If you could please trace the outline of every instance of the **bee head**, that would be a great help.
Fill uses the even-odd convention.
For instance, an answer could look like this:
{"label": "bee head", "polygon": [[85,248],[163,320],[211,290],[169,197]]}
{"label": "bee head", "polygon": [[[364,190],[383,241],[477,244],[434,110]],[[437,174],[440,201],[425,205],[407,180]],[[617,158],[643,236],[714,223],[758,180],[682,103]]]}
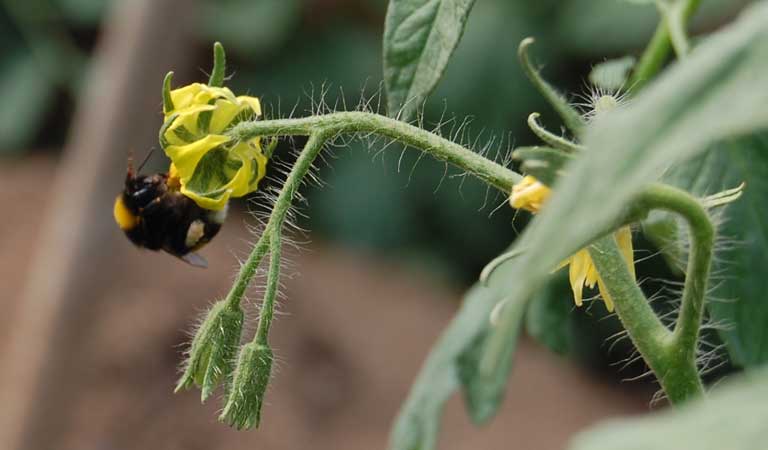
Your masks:
{"label": "bee head", "polygon": [[152,152],[151,150],[139,166],[137,170],[134,170],[131,156],[129,156],[127,170],[124,187],[122,195],[126,207],[135,214],[137,214],[154,200],[164,194],[167,189],[166,183],[167,179],[167,174],[157,173],[159,174],[144,175],[138,174],[151,156]]}

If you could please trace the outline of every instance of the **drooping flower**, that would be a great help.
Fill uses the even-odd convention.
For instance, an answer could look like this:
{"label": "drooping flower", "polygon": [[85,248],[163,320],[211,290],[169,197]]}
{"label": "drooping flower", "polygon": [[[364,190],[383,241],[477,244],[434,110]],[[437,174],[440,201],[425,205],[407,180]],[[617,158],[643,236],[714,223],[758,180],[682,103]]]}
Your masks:
{"label": "drooping flower", "polygon": [[[614,307],[613,301],[604,284],[586,248],[578,251],[563,261],[555,270],[569,266],[569,279],[576,306],[583,306],[583,291],[584,285],[593,289],[596,283],[599,291],[608,311],[613,311]],[[517,209],[524,209],[536,214],[549,197],[551,193],[551,189],[532,176],[525,176],[521,182],[514,185],[510,199],[511,206]],[[618,229],[614,234],[616,240],[633,278],[635,274],[631,233],[629,226],[625,226]]]}
{"label": "drooping flower", "polygon": [[236,96],[226,87],[212,87],[198,82],[189,85],[170,91],[172,107],[165,111],[165,124],[161,138],[165,153],[172,161],[169,185],[177,183],[181,192],[205,209],[220,210],[224,208],[231,197],[240,197],[256,190],[266,171],[267,157],[263,154],[259,137],[246,140],[237,140],[225,133],[243,120],[254,120],[262,114],[258,98],[247,96]]}

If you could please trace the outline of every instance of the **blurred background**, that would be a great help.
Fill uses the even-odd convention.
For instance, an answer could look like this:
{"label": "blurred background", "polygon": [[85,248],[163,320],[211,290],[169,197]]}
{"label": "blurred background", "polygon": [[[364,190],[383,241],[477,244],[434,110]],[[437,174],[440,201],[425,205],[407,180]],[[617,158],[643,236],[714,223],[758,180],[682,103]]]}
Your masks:
{"label": "blurred background", "polygon": [[[352,109],[364,98],[377,106],[381,94],[381,44],[386,0],[133,0],[1,0],[0,9],[0,205],[7,219],[0,221],[0,337],[3,413],[0,441],[7,449],[204,449],[385,448],[388,429],[430,347],[484,264],[510,244],[528,219],[503,206],[504,199],[478,183],[413,152],[356,143],[333,149],[318,170],[325,187],[308,186],[299,224],[311,232],[294,236],[302,249],[293,251],[272,342],[281,363],[269,391],[261,430],[237,433],[216,422],[217,401],[201,406],[196,393],[171,393],[188,332],[205,306],[226,293],[241,259],[249,252],[251,213],[267,207],[258,199],[234,201],[230,219],[219,237],[202,251],[211,267],[200,271],[168,256],[134,249],[111,220],[113,198],[121,189],[129,150],[140,159],[156,144],[162,118],[160,91],[163,74],[173,69],[177,85],[208,79],[212,41],[221,41],[227,50],[231,89],[262,98],[267,117],[308,115],[322,99],[332,107]],[[503,158],[511,146],[536,143],[524,122],[529,112],[538,111],[550,129],[559,130],[557,118],[525,79],[515,57],[518,41],[529,35],[537,37],[534,53],[548,79],[571,94],[588,94],[586,76],[593,65],[609,58],[640,53],[659,19],[652,5],[610,0],[525,1],[487,0],[477,2],[462,41],[425,110],[426,127],[442,122],[447,133],[468,118],[464,140]],[[450,403],[440,448],[561,448],[573,433],[604,417],[645,412],[656,387],[647,382],[620,383],[642,372],[642,367],[616,367],[630,353],[625,344],[610,345],[618,324],[598,307],[572,311],[556,342],[544,342],[568,359],[527,338],[522,342],[504,410],[489,427],[477,430],[468,423],[458,399]],[[747,1],[704,0],[693,30],[708,31],[730,20]],[[570,308],[570,294],[559,280],[544,294]],[[663,265],[652,257],[641,263],[640,273],[665,277]],[[276,162],[291,164],[292,142],[284,142],[276,152]],[[145,171],[164,171],[168,161],[155,151]],[[258,286],[251,291],[251,315],[260,297]],[[273,164],[268,183],[278,183],[282,176]],[[636,245],[650,256],[653,250],[638,237]]]}

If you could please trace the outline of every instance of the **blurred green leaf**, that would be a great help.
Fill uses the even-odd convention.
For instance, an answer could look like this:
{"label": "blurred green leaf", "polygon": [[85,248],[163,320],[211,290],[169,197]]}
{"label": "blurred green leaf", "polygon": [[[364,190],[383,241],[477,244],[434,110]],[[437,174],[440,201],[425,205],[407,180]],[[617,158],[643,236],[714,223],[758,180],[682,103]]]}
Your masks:
{"label": "blurred green leaf", "polygon": [[384,76],[389,114],[407,120],[412,119],[424,100],[434,88],[442,75],[450,57],[461,38],[466,20],[475,0],[391,0],[387,12],[384,35]]}
{"label": "blurred green leaf", "polygon": [[[712,320],[724,326],[720,332],[726,343],[733,362],[742,366],[754,366],[768,362],[768,335],[765,331],[768,320],[768,304],[763,297],[768,290],[768,281],[762,269],[768,249],[768,202],[768,132],[717,144],[697,160],[673,167],[664,176],[664,181],[690,191],[699,196],[711,194],[746,183],[742,197],[723,209],[718,232],[722,244],[715,259],[712,299],[708,305]],[[684,248],[678,238],[687,239],[684,227],[678,229],[673,217],[658,212],[649,218],[649,227],[643,227],[646,234],[656,241],[664,242],[663,250],[673,258],[683,255]]]}
{"label": "blurred green leaf", "polygon": [[755,372],[744,374],[717,388],[706,398],[701,398],[684,405],[679,409],[672,409],[648,417],[617,420],[600,425],[576,436],[569,450],[677,450],[684,449],[707,450],[755,450],[765,448],[768,436],[768,369],[763,368]]}
{"label": "blurred green leaf", "polygon": [[[463,389],[466,404],[470,417],[476,425],[484,424],[494,417],[504,399],[504,393],[512,367],[512,356],[516,349],[521,327],[527,306],[527,302],[506,302],[502,305],[505,311],[514,313],[517,318],[517,333],[514,334],[514,338],[507,341],[507,352],[510,356],[504,365],[500,366],[495,373],[495,377],[491,380],[485,377],[480,378],[480,362],[489,334],[489,327],[486,328],[458,358],[459,376]],[[494,292],[495,288],[489,287],[490,291]],[[472,297],[468,297],[467,301],[472,301]]]}
{"label": "blurred green leaf", "polygon": [[482,338],[488,328],[490,314],[497,298],[496,294],[493,290],[478,285],[472,288],[465,297],[461,308],[432,349],[414,384],[395,422],[390,438],[389,449],[394,450],[431,450],[435,448],[444,404],[460,386],[460,359],[466,355]]}
{"label": "blurred green leaf", "polygon": [[47,109],[53,98],[54,86],[49,78],[40,73],[39,66],[35,58],[27,53],[21,53],[8,60],[0,73],[0,134],[0,153],[22,151],[24,146],[30,143],[41,124]]}
{"label": "blurred green leaf", "polygon": [[569,285],[561,274],[547,282],[545,286],[529,303],[525,319],[526,332],[538,342],[556,353],[565,355],[571,353],[574,345],[574,307],[571,290]]}
{"label": "blurred green leaf", "polygon": [[[626,107],[596,121],[587,131],[584,142],[587,150],[569,166],[565,175],[560,178],[546,207],[534,218],[514,247],[525,250],[520,257],[508,261],[512,275],[507,277],[504,286],[511,301],[521,301],[536,294],[558,262],[584,245],[620,219],[632,197],[673,163],[690,159],[704,151],[712,143],[768,126],[768,91],[766,87],[768,68],[768,29],[764,25],[768,19],[768,3],[759,3],[745,11],[735,23],[702,42],[685,61],[677,64],[652,83]],[[503,327],[507,323],[514,323],[514,318],[502,315],[501,323],[489,340],[489,348],[499,349],[515,330]],[[489,353],[483,357],[502,365],[502,353]]]}
{"label": "blurred green leaf", "polygon": [[[499,291],[493,286],[486,287],[476,284],[466,294],[461,308],[432,349],[397,418],[390,437],[390,450],[430,450],[435,449],[444,403],[462,386],[470,418],[476,423],[483,423],[494,416],[503,399],[502,393],[511,369],[511,361],[497,373],[492,386],[481,384],[482,380],[478,379],[478,362],[491,327],[490,320],[491,313],[499,298]],[[507,304],[504,309],[516,311],[521,326],[526,305],[524,301],[519,304]],[[516,347],[517,339],[507,342],[507,349],[511,354]]]}
{"label": "blurred green leaf", "polygon": [[611,92],[615,92],[621,89],[627,89],[631,86],[625,86],[630,71],[635,64],[636,60],[633,56],[625,56],[625,57],[609,60],[598,64],[594,66],[589,75],[589,82],[598,88]]}

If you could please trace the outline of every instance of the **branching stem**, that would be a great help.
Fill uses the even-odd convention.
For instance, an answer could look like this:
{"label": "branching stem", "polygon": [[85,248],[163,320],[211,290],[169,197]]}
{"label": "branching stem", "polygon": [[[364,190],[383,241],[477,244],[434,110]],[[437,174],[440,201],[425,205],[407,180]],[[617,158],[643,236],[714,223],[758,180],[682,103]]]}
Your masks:
{"label": "branching stem", "polygon": [[590,255],[615,303],[617,313],[634,344],[661,384],[670,401],[675,404],[703,394],[704,390],[696,365],[696,354],[714,243],[714,228],[704,208],[698,200],[686,192],[667,185],[655,184],[646,189],[638,199],[639,208],[649,211],[659,209],[679,214],[687,223],[690,231],[691,245],[681,310],[674,331],[669,331],[660,321],[648,303],[644,295],[631,276],[613,236],[609,235],[595,241],[589,248]]}
{"label": "branching stem", "polygon": [[381,135],[426,152],[436,158],[450,163],[470,173],[507,194],[511,191],[513,184],[522,179],[520,175],[460,145],[414,126],[375,114],[359,112],[343,112],[304,118],[245,122],[238,125],[230,131],[234,138],[244,140],[259,136],[309,135],[309,139],[290,172],[277,199],[269,220],[261,236],[240,271],[234,284],[227,297],[227,301],[234,306],[239,305],[249,284],[266,254],[270,253],[271,262],[264,302],[255,341],[265,344],[271,322],[278,280],[280,259],[280,233],[285,217],[291,206],[293,198],[316,158],[327,141],[343,133],[364,133]]}

